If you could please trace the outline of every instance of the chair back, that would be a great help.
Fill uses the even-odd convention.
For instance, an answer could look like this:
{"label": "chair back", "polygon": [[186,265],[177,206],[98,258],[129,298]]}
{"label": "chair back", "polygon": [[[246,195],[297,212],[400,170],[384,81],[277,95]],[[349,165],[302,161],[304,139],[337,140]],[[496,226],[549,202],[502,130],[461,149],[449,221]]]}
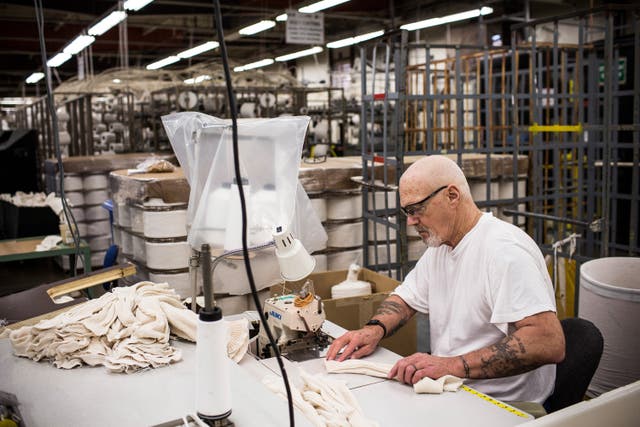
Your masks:
{"label": "chair back", "polygon": [[553,393],[546,401],[544,405],[547,412],[553,412],[582,401],[593,376],[597,368],[602,355],[604,342],[602,334],[594,324],[586,319],[576,318],[568,318],[561,321],[566,343],[565,359],[557,365],[555,388]]}

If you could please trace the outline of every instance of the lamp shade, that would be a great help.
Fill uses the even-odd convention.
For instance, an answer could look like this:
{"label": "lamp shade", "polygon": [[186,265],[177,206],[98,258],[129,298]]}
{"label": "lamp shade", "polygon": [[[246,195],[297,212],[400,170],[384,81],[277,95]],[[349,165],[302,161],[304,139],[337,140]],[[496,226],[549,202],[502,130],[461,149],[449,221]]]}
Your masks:
{"label": "lamp shade", "polygon": [[313,272],[316,262],[314,258],[310,255],[299,240],[295,238],[292,233],[282,226],[277,226],[273,236],[276,248],[275,252],[280,267],[281,277],[287,281],[295,281],[303,279]]}

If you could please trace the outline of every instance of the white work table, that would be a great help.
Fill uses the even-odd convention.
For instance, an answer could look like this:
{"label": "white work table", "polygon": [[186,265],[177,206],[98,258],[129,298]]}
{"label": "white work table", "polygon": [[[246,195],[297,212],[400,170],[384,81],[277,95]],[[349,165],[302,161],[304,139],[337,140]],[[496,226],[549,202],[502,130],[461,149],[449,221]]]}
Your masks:
{"label": "white work table", "polygon": [[[9,339],[0,339],[0,390],[15,394],[20,402],[19,409],[28,427],[85,426],[148,426],[165,423],[195,412],[195,344],[183,342],[172,343],[183,352],[183,361],[166,367],[129,374],[111,374],[103,367],[85,367],[68,370],[57,369],[48,363],[38,363],[14,356]],[[439,425],[451,427],[468,425],[497,427],[518,425],[531,419],[519,416],[466,390],[438,395],[415,394],[412,388],[394,381],[353,374],[326,374],[322,358],[298,363],[286,361],[287,371],[294,385],[298,378],[297,366],[313,374],[331,375],[331,378],[344,380],[352,391],[367,417],[379,423],[381,427]],[[283,427],[289,424],[286,402],[269,391],[259,380],[267,374],[280,374],[275,359],[257,360],[248,353],[238,366],[231,362],[232,408],[231,420],[237,427],[250,426],[266,426]],[[378,349],[369,359],[384,362],[394,362],[399,356],[385,349]],[[324,329],[333,335],[339,335],[343,329],[325,321]],[[301,414],[296,412],[296,426],[310,426],[310,422]]]}

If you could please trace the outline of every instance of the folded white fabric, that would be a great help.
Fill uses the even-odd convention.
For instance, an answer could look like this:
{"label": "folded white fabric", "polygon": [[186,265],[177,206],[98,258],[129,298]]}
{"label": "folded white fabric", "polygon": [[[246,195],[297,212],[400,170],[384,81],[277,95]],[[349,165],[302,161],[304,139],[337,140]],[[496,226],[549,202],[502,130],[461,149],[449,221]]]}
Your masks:
{"label": "folded white fabric", "polygon": [[[79,305],[51,319],[43,320],[33,326],[26,326],[10,332],[9,336],[16,355],[36,360],[49,360],[58,368],[70,369],[85,364],[92,366],[101,365],[114,372],[131,372],[150,367],[158,367],[179,361],[182,357],[180,350],[170,345],[170,335],[196,342],[197,315],[183,306],[178,294],[165,283],[140,282],[130,287],[115,288],[113,292]],[[246,319],[230,323],[227,350],[230,358],[238,362],[247,351],[248,335],[248,325]]]}
{"label": "folded white fabric", "polygon": [[41,243],[37,245],[35,250],[38,251],[47,251],[56,247],[62,240],[61,236],[57,235],[49,235],[44,238],[41,242]]}
{"label": "folded white fabric", "polygon": [[[294,407],[298,408],[316,427],[339,426],[368,427],[375,427],[379,424],[366,418],[352,393],[343,382],[331,380],[317,375],[311,375],[299,367],[300,377],[302,381],[301,390],[290,384]],[[282,378],[274,375],[266,375],[262,381],[265,386],[278,395],[286,399],[286,392]]]}
{"label": "folded white fabric", "polygon": [[[348,359],[341,362],[333,360],[325,360],[325,367],[328,373],[346,373],[361,374],[384,378],[386,378],[394,364],[389,364],[373,362],[360,359]],[[413,386],[415,393],[423,393],[438,394],[447,391],[457,391],[459,387],[463,384],[463,380],[453,375],[446,375],[436,379],[425,377]]]}

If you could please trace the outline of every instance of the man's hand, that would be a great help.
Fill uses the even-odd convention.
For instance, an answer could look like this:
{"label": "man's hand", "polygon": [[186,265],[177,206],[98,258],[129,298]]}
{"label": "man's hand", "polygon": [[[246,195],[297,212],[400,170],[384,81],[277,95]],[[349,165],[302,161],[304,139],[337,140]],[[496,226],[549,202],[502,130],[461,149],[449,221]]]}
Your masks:
{"label": "man's hand", "polygon": [[426,353],[414,353],[414,354],[400,360],[392,368],[388,375],[389,379],[395,378],[399,381],[411,385],[416,383],[426,376],[435,379],[447,375],[465,376],[460,374],[461,359],[454,357],[440,357],[432,356]]}
{"label": "man's hand", "polygon": [[[330,346],[327,355],[327,360],[333,360],[342,361],[350,358],[357,359],[370,354],[376,349],[378,342],[383,338],[383,330],[379,326],[374,325],[366,326],[361,329],[347,332],[339,338],[334,340]],[[341,354],[338,353],[342,350]]]}

